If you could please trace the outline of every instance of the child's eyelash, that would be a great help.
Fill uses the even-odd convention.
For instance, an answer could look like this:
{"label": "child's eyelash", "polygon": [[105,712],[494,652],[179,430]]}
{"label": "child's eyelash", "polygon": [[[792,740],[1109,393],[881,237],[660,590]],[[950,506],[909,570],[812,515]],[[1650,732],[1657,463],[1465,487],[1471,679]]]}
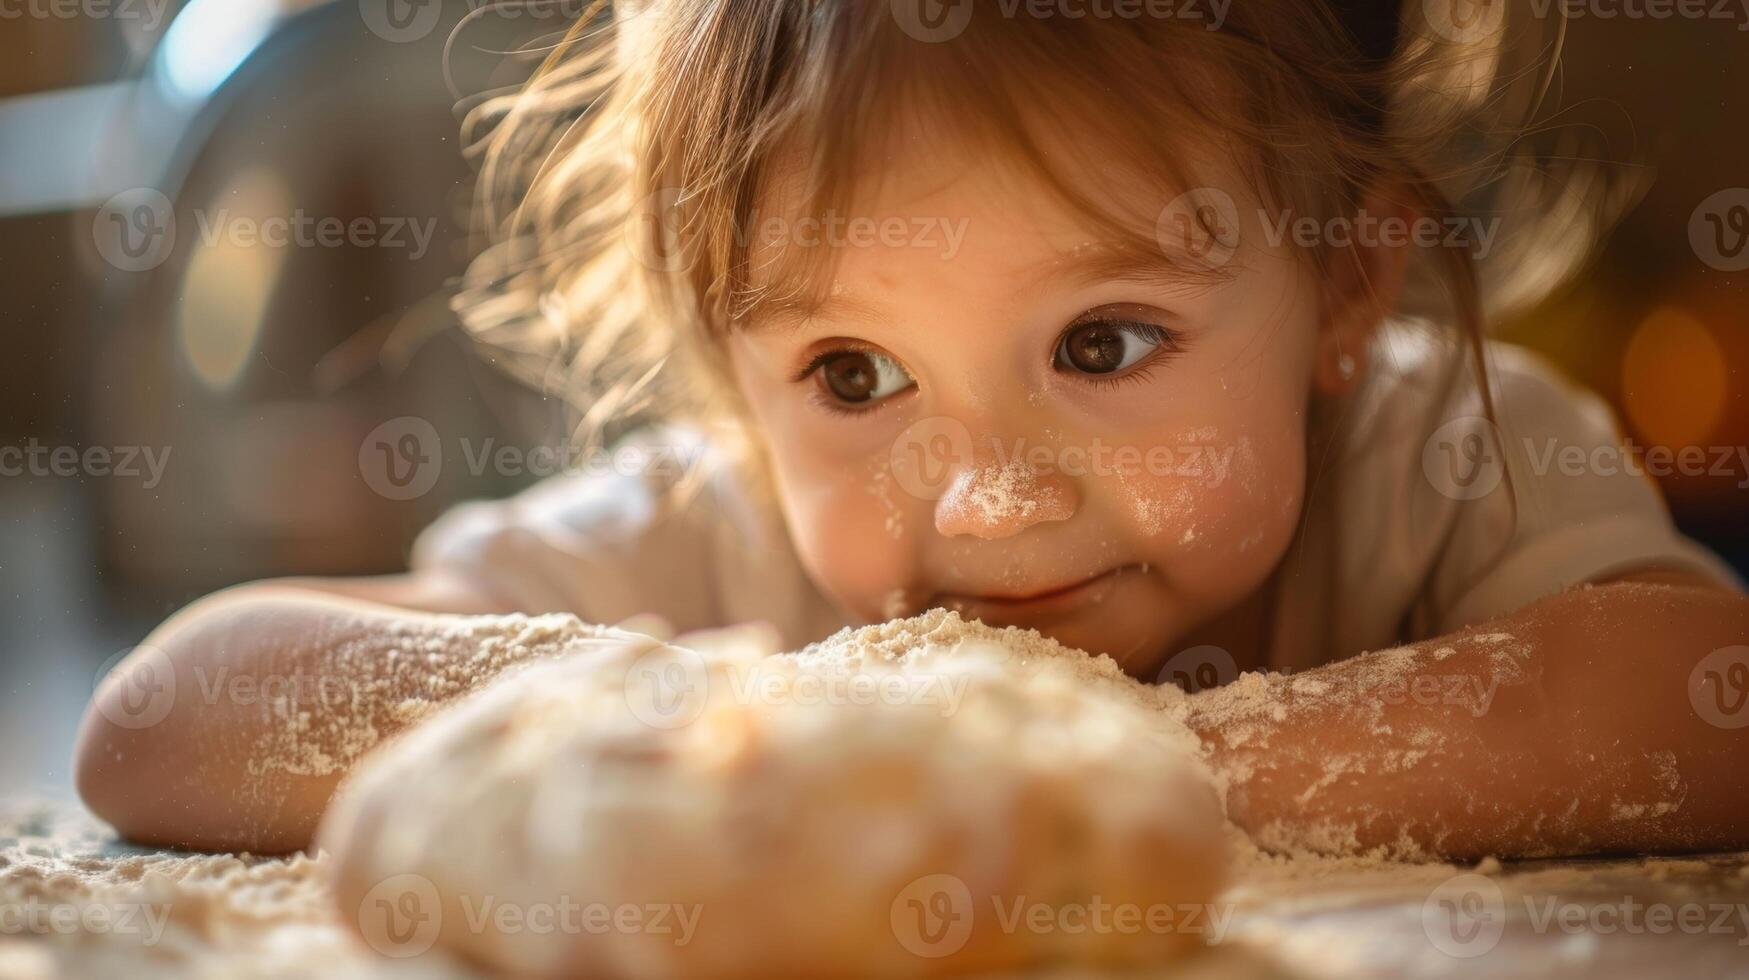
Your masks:
{"label": "child's eyelash", "polygon": [[1170,355],[1149,355],[1146,360],[1127,370],[1109,376],[1089,375],[1082,375],[1084,382],[1095,388],[1110,390],[1130,382],[1139,382],[1148,380],[1159,365],[1162,358]]}
{"label": "child's eyelash", "polygon": [[1160,324],[1110,317],[1090,317],[1070,323],[1054,341],[1051,356],[1053,366],[1057,365],[1057,353],[1070,335],[1075,331],[1091,325],[1102,325],[1132,333],[1157,345],[1156,349],[1130,368],[1108,375],[1076,373],[1076,378],[1090,386],[1108,390],[1126,383],[1147,381],[1161,365],[1186,352],[1187,344],[1182,333]]}
{"label": "child's eyelash", "polygon": [[821,353],[810,360],[790,377],[791,383],[799,383],[805,380],[832,359],[843,354],[854,352],[842,348],[838,348]]}
{"label": "child's eyelash", "polygon": [[839,345],[823,351],[815,356],[795,372],[790,379],[792,383],[798,383],[806,379],[832,360],[848,354],[871,353],[880,353],[879,349],[872,346],[842,340]]}
{"label": "child's eyelash", "polygon": [[866,415],[879,410],[886,403],[885,399],[873,402],[864,407],[858,407],[831,397],[820,390],[818,386],[814,386],[806,396],[815,405],[833,414],[845,417],[857,417]]}
{"label": "child's eyelash", "polygon": [[791,383],[800,384],[815,378],[815,383],[809,385],[807,397],[813,404],[831,413],[845,417],[863,416],[880,410],[890,399],[879,399],[860,407],[832,397],[822,389],[817,379],[818,372],[831,361],[842,356],[868,352],[880,353],[879,348],[844,340],[840,345],[821,352],[812,358],[791,376]]}

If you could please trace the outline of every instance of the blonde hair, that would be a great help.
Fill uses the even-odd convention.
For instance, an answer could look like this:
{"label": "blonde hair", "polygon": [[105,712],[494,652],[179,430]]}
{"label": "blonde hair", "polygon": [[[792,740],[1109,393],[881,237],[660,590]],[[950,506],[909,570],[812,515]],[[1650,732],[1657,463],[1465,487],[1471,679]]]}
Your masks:
{"label": "blonde hair", "polygon": [[[1149,216],[1126,215],[1044,151],[1040,127],[1074,127],[1102,155],[1182,189],[1192,183],[1185,156],[1190,145],[1221,147],[1267,205],[1322,220],[1353,213],[1370,190],[1436,218],[1479,206],[1518,221],[1513,248],[1497,249],[1492,262],[1523,274],[1488,291],[1510,302],[1533,300],[1578,266],[1598,232],[1597,189],[1521,154],[1518,139],[1544,99],[1564,24],[1548,38],[1517,25],[1470,45],[1447,42],[1421,20],[1439,1],[1349,0],[1234,0],[1220,29],[1185,18],[1010,18],[982,3],[957,38],[932,44],[906,33],[889,0],[648,0],[611,9],[600,0],[577,20],[520,93],[481,104],[468,123],[483,162],[479,212],[492,244],[473,265],[457,300],[465,325],[521,373],[578,399],[581,439],[596,442],[646,421],[733,421],[740,410],[717,347],[725,328],[771,304],[807,304],[820,290],[822,254],[780,256],[781,266],[751,270],[743,227],[777,173],[800,173],[808,213],[840,205],[869,147],[901,113],[928,114],[959,136],[989,139],[1107,234],[1116,254],[1167,263]],[[1415,269],[1408,311],[1436,312],[1483,373],[1484,272],[1465,249],[1439,248]],[[1328,284],[1343,266],[1362,272],[1356,249],[1323,244],[1306,252]]]}

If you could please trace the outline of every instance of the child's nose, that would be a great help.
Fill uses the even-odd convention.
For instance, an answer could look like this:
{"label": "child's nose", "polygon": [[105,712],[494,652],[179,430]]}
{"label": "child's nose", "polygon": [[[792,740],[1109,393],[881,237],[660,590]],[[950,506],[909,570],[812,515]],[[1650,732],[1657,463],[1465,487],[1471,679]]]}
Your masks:
{"label": "child's nose", "polygon": [[968,535],[984,539],[1006,538],[1040,523],[1068,520],[1076,511],[1080,500],[1074,482],[1052,467],[1040,465],[1017,456],[1003,459],[981,451],[973,461],[955,472],[945,492],[936,503],[935,522],[938,532],[945,536]]}

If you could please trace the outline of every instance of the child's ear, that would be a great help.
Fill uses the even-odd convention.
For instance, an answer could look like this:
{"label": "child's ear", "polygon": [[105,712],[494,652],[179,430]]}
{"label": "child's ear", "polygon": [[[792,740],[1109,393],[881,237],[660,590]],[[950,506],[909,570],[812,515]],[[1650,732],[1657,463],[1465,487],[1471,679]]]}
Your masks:
{"label": "child's ear", "polygon": [[1324,290],[1323,310],[1313,381],[1320,392],[1332,396],[1344,394],[1358,384],[1367,371],[1372,336],[1381,322],[1395,309],[1404,284],[1413,238],[1411,232],[1420,216],[1412,207],[1396,202],[1380,192],[1366,194],[1350,231],[1351,247],[1332,249],[1330,268]]}

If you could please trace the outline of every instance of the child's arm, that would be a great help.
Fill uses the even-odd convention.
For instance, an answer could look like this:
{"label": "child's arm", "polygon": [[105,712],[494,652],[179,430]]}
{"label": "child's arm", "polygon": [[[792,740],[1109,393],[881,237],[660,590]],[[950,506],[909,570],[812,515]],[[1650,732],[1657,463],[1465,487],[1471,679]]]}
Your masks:
{"label": "child's arm", "polygon": [[286,851],[307,845],[336,785],[365,751],[445,702],[467,693],[513,664],[557,655],[592,644],[654,641],[632,634],[584,625],[573,617],[453,616],[404,607],[479,612],[493,608],[485,599],[426,575],[351,582],[279,582],[238,587],[198,601],[157,628],[102,684],[84,718],[75,755],[75,783],[86,804],[125,835],[141,842],[216,850]]}
{"label": "child's arm", "polygon": [[1697,669],[1712,650],[1749,643],[1749,599],[1717,589],[1640,580],[1571,590],[1533,604],[1502,620],[1400,650],[1365,655],[1296,675],[1257,677],[1195,696],[1194,724],[1211,745],[1216,766],[1230,776],[1230,815],[1269,848],[1324,850],[1383,847],[1460,859],[1621,851],[1665,852],[1749,847],[1749,668],[1732,669],[1730,651]]}

